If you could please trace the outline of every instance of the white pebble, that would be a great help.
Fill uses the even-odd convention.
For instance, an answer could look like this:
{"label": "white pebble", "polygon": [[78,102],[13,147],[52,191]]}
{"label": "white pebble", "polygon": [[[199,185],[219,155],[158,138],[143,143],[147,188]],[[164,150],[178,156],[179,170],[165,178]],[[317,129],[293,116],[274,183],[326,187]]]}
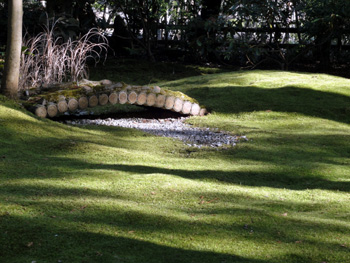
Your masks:
{"label": "white pebble", "polygon": [[116,119],[108,118],[104,120],[98,119],[93,120],[87,119],[79,119],[72,121],[67,121],[66,123],[77,125],[77,124],[84,125],[92,124],[97,125],[116,126],[121,127],[138,129],[154,135],[175,138],[184,142],[187,146],[200,148],[204,146],[219,148],[220,147],[235,146],[239,139],[248,140],[246,136],[240,136],[240,138],[222,132],[217,128],[212,129],[208,128],[196,128],[183,122],[188,118],[182,117],[178,119],[172,118],[156,120],[154,119],[129,118],[121,119]]}

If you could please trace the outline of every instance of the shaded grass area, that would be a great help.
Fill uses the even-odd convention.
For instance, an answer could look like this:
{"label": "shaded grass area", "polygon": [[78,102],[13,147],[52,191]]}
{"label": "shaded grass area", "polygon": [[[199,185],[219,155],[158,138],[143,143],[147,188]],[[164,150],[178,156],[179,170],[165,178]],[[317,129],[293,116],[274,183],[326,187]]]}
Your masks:
{"label": "shaded grass area", "polygon": [[229,70],[222,68],[205,67],[194,65],[184,65],[176,63],[164,62],[156,62],[152,63],[144,60],[124,59],[119,60],[109,59],[101,66],[95,68],[91,68],[90,77],[92,79],[109,79],[115,81],[124,82],[133,85],[147,85],[157,83],[161,81],[170,81],[194,76],[221,73]]}
{"label": "shaded grass area", "polygon": [[350,236],[350,161],[349,80],[325,75],[305,74],[270,71],[250,71],[202,75],[171,81],[165,76],[159,86],[182,91],[198,100],[213,111],[206,117],[188,119],[193,125],[216,127],[233,133],[246,135],[249,141],[227,150],[197,149],[188,147],[173,139],[151,136],[138,131],[111,127],[72,127],[46,120],[40,120],[0,96],[0,219],[0,262],[249,262],[350,262]]}

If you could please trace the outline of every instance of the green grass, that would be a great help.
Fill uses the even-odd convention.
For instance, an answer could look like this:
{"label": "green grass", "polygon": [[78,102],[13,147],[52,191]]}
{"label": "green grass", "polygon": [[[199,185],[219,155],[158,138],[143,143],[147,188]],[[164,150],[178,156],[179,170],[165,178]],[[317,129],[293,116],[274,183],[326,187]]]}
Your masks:
{"label": "green grass", "polygon": [[[161,87],[182,91],[198,100],[213,112],[208,116],[191,118],[189,122],[198,126],[208,126],[247,136],[249,140],[227,150],[196,149],[185,146],[180,142],[167,138],[151,136],[138,131],[109,127],[71,127],[48,120],[38,119],[6,99],[0,98],[0,262],[121,262],[252,262],[256,263],[305,262],[350,262],[350,80],[326,75],[267,71],[229,72],[202,75],[200,70],[196,76],[171,81],[171,75],[158,80]],[[94,73],[100,78],[105,71]],[[150,80],[146,80],[134,84],[146,84]]]}
{"label": "green grass", "polygon": [[176,63],[166,62],[151,63],[147,61],[140,60],[126,59],[121,60],[109,59],[102,65],[99,64],[97,68],[91,68],[90,78],[98,80],[105,79],[109,79],[115,81],[122,81],[128,84],[137,85],[148,85],[157,83],[165,80],[170,81],[194,76],[221,73],[228,70],[224,68],[219,68],[205,67],[194,65],[184,65]]}

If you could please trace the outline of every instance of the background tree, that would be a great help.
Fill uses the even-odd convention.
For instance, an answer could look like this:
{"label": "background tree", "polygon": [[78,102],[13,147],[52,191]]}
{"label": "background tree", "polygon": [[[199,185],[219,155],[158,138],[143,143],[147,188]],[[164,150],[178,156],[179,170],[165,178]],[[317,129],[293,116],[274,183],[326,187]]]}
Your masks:
{"label": "background tree", "polygon": [[[350,60],[350,1],[326,0],[72,0],[48,0],[46,10],[37,0],[23,0],[24,23],[31,36],[38,34],[41,29],[40,22],[46,22],[45,10],[58,21],[55,33],[65,41],[69,39],[76,39],[95,26],[108,37],[117,56],[123,57],[127,56],[157,60],[173,60],[192,63],[202,63],[213,62],[248,68],[271,68],[288,69],[302,67],[302,71],[314,68],[325,71],[337,67],[344,67]],[[6,5],[7,1],[0,0],[0,26],[6,28],[6,18],[8,13]],[[5,32],[0,31],[0,52],[6,41]],[[39,21],[39,17],[45,18]]]}
{"label": "background tree", "polygon": [[[320,63],[321,68],[325,70],[329,69],[331,65],[332,55],[335,59],[336,55],[335,52],[339,52],[343,41],[342,36],[344,33],[350,29],[350,5],[349,1],[325,0],[310,0],[302,2],[302,9],[305,15],[304,26],[307,34],[307,38],[312,41],[315,47],[314,50],[315,60]],[[338,50],[332,52],[331,46],[337,42]]]}
{"label": "background tree", "polygon": [[23,5],[22,0],[9,0],[8,6],[9,10],[8,28],[7,41],[7,45],[5,61],[4,75],[2,79],[1,92],[6,95],[12,98],[18,98],[18,87],[19,79],[20,61],[22,41],[22,27],[23,9]]}
{"label": "background tree", "polygon": [[219,60],[219,56],[217,52],[217,48],[220,44],[219,43],[219,38],[217,38],[218,31],[220,28],[221,23],[218,19],[221,9],[222,0],[203,0],[199,1],[200,7],[199,11],[200,15],[194,19],[189,23],[189,30],[187,31],[187,35],[190,43],[191,49],[197,53],[196,59],[203,60],[215,61]]}
{"label": "background tree", "polygon": [[[154,50],[156,46],[157,34],[157,30],[166,14],[167,10],[169,10],[169,1],[161,0],[113,0],[111,1],[107,1],[111,6],[116,14],[115,27],[116,32],[114,36],[118,39],[123,41],[127,38],[132,41],[131,48],[133,48],[134,44],[140,47],[146,54],[149,59],[153,61],[155,60],[154,54]],[[127,29],[127,35],[125,32]]]}

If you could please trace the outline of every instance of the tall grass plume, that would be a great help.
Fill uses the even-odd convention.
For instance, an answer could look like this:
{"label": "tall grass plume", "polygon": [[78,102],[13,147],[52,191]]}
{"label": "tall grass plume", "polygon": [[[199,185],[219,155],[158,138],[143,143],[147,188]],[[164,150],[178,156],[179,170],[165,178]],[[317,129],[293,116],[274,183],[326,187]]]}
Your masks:
{"label": "tall grass plume", "polygon": [[55,36],[55,22],[51,27],[47,25],[44,31],[36,36],[32,37],[24,37],[20,71],[19,89],[24,90],[33,87],[38,87],[42,85],[57,83],[61,83],[67,81],[78,81],[84,78],[88,78],[88,73],[87,60],[92,59],[96,64],[100,61],[102,52],[107,51],[108,45],[108,40],[103,34],[96,29],[92,29],[87,33],[78,39],[74,40],[70,39],[66,42],[62,43],[62,38]]}

